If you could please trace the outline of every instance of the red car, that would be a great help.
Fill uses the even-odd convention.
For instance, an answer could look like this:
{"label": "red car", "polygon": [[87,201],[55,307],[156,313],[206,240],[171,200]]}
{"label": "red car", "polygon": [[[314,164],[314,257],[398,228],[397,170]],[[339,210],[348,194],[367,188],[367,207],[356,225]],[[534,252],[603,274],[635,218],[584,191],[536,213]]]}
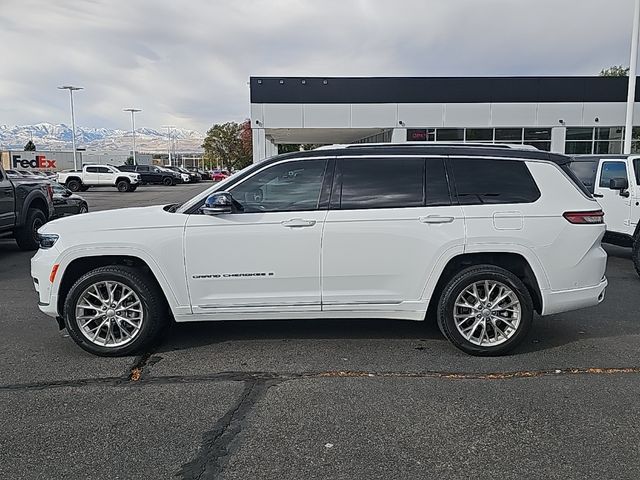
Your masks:
{"label": "red car", "polygon": [[225,170],[215,170],[211,172],[211,179],[214,181],[220,181],[225,179],[229,176],[229,172]]}

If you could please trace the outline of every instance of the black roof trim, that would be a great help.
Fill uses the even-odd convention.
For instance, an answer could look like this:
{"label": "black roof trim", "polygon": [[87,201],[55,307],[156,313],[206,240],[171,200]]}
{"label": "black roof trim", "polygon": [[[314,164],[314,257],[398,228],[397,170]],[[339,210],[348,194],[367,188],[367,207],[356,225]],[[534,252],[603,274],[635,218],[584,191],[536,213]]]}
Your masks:
{"label": "black roof trim", "polygon": [[[522,102],[533,103],[556,102],[626,102],[628,78],[624,77],[543,76],[539,77],[250,77],[250,103],[301,103],[312,104],[335,103],[514,103]],[[640,82],[636,88],[636,101],[640,101]]]}
{"label": "black roof trim", "polygon": [[262,165],[292,158],[325,157],[343,157],[366,156],[373,157],[377,156],[436,155],[442,156],[489,157],[506,158],[520,160],[539,160],[550,161],[562,165],[572,160],[569,156],[538,150],[511,149],[499,147],[481,147],[477,146],[469,147],[463,146],[421,145],[417,146],[412,144],[402,145],[395,144],[370,146],[361,145],[342,148],[314,150],[287,153],[272,157],[259,164]]}

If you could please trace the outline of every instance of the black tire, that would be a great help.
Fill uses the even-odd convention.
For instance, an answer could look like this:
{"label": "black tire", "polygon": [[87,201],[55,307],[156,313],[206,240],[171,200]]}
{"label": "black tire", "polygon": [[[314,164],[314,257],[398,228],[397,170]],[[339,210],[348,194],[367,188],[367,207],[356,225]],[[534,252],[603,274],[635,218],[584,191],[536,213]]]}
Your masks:
{"label": "black tire", "polygon": [[86,203],[82,203],[80,206],[78,213],[79,214],[89,213],[88,212],[88,206]]}
{"label": "black tire", "polygon": [[128,189],[129,192],[135,192],[138,187],[137,183],[136,185],[130,185]]}
{"label": "black tire", "polygon": [[[63,313],[65,325],[70,336],[81,348],[95,355],[110,357],[125,356],[146,353],[160,338],[163,331],[169,322],[169,311],[163,294],[153,279],[136,268],[118,265],[97,268],[85,274],[76,281],[69,291],[65,300]],[[130,343],[119,346],[105,347],[91,342],[81,331],[76,321],[75,314],[75,308],[81,294],[91,285],[103,281],[116,281],[125,285],[136,293],[140,299],[144,317],[140,330]]]}
{"label": "black tire", "polygon": [[[491,265],[477,265],[465,269],[456,274],[445,287],[438,302],[437,314],[438,326],[446,338],[457,348],[469,354],[477,356],[496,356],[504,354],[516,347],[526,336],[531,326],[533,318],[533,304],[531,296],[527,288],[519,278],[507,270]],[[520,321],[514,333],[510,335],[508,340],[495,346],[478,345],[465,338],[456,326],[454,318],[454,305],[459,296],[465,289],[473,284],[485,280],[499,282],[507,287],[516,295],[520,305]]]}
{"label": "black tire", "polygon": [[632,252],[632,258],[636,272],[640,277],[640,234],[637,234],[635,239],[634,242]]}
{"label": "black tire", "polygon": [[90,186],[82,185],[81,184],[80,191],[84,192],[88,190]]}
{"label": "black tire", "polygon": [[46,223],[46,216],[40,209],[32,208],[28,210],[25,224],[15,230],[14,234],[17,244],[21,250],[28,251],[38,250],[39,244],[37,230]]}
{"label": "black tire", "polygon": [[169,177],[165,177],[162,179],[162,183],[166,186],[170,186],[174,185],[173,179]]}
{"label": "black tire", "polygon": [[127,180],[121,180],[117,182],[116,187],[119,192],[125,192],[129,191],[130,186],[130,182]]}
{"label": "black tire", "polygon": [[82,186],[82,184],[79,180],[75,179],[71,179],[66,182],[66,186],[69,190],[73,192],[77,192],[81,190]]}

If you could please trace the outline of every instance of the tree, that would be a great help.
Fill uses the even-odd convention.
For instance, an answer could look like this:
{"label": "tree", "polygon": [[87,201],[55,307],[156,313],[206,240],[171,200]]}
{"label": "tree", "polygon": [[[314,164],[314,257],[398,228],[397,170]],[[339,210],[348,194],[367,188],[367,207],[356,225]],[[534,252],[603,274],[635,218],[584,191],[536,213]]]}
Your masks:
{"label": "tree", "polygon": [[231,122],[215,124],[208,130],[202,146],[205,151],[205,161],[209,163],[218,163],[224,168],[238,170],[252,163],[252,150],[251,129],[249,119],[242,123]]}
{"label": "tree", "polygon": [[125,160],[125,165],[133,165],[133,156],[128,156],[130,157],[127,157],[126,162]]}
{"label": "tree", "polygon": [[629,75],[629,67],[625,67],[621,65],[617,66],[613,66],[608,68],[604,68],[600,71],[599,76],[608,77],[624,77]]}
{"label": "tree", "polygon": [[36,151],[36,146],[32,140],[30,140],[25,144],[24,149],[24,151]]}
{"label": "tree", "polygon": [[278,144],[278,154],[286,153],[312,150],[320,146],[320,144]]}

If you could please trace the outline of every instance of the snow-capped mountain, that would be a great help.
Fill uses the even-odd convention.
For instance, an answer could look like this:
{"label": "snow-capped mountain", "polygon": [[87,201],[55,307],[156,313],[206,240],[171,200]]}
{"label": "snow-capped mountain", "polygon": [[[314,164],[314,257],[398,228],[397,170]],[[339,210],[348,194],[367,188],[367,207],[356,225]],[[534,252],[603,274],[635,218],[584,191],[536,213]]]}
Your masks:
{"label": "snow-capped mountain", "polygon": [[[25,144],[32,138],[38,150],[72,150],[72,134],[70,126],[62,124],[39,123],[34,125],[12,126],[0,125],[0,150],[22,150]],[[78,148],[85,148],[89,151],[129,151],[132,146],[132,136],[131,131],[105,128],[89,128],[76,126],[76,143]],[[149,128],[136,128],[136,150],[141,152],[158,153],[167,152],[169,140],[166,130],[160,131]],[[175,151],[186,152],[201,152],[204,135],[197,131],[177,128],[172,131],[172,139],[175,139]]]}

